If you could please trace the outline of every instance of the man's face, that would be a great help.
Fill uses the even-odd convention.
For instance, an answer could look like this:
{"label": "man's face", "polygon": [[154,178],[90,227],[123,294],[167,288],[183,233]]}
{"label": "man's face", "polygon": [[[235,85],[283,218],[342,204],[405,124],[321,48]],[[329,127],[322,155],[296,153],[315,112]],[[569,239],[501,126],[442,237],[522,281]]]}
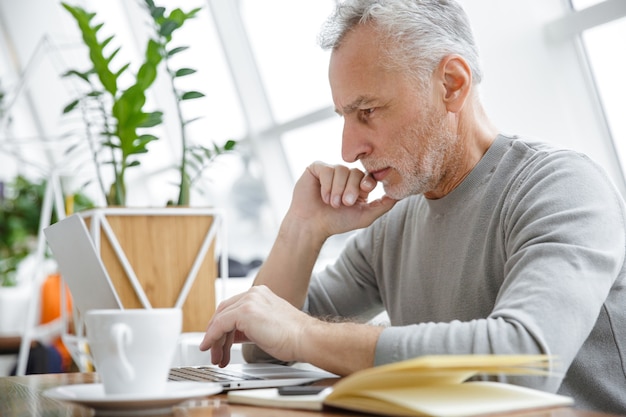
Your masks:
{"label": "man's face", "polygon": [[360,160],[364,167],[378,181],[383,183],[386,194],[395,199],[400,199],[413,194],[427,193],[440,187],[445,174],[445,167],[458,153],[455,148],[459,143],[449,116],[431,88],[420,90],[418,84],[396,70],[385,69],[381,62],[385,46],[380,44],[379,37],[370,26],[362,26],[345,36],[342,46],[333,52],[330,60],[329,75],[333,98],[337,112],[345,118],[342,142],[342,156],[347,163]]}

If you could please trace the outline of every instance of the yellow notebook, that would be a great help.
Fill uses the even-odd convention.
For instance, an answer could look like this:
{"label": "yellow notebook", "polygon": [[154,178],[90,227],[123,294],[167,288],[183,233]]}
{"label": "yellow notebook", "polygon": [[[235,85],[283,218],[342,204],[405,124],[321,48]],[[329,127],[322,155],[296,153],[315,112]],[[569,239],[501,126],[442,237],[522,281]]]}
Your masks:
{"label": "yellow notebook", "polygon": [[273,407],[319,410],[326,406],[374,414],[400,416],[429,416],[450,417],[471,416],[493,413],[571,405],[573,401],[568,397],[504,383],[480,381],[466,382],[471,377],[482,374],[546,375],[549,371],[549,357],[542,355],[440,355],[422,357],[360,371],[342,379],[332,387],[316,395],[288,396],[280,395],[276,389],[229,391],[228,402]]}

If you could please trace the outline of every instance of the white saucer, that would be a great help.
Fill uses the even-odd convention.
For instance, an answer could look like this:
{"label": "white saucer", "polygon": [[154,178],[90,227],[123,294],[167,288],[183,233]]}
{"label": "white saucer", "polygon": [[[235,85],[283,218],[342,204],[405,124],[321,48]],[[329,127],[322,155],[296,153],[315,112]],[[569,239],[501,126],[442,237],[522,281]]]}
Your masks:
{"label": "white saucer", "polygon": [[177,381],[167,383],[165,392],[152,395],[138,394],[125,394],[105,395],[103,384],[81,384],[62,386],[46,390],[43,394],[48,397],[53,399],[71,402],[89,407],[94,408],[97,415],[131,415],[135,416],[145,414],[153,415],[159,413],[170,413],[173,406],[191,398],[211,395],[221,392],[223,388],[220,384],[213,383]]}

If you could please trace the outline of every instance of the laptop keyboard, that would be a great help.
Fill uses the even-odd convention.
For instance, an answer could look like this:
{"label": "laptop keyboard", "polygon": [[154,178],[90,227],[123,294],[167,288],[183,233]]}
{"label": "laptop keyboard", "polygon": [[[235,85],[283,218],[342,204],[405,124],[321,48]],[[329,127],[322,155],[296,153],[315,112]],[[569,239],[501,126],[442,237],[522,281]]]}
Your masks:
{"label": "laptop keyboard", "polygon": [[221,382],[252,380],[259,380],[259,378],[240,372],[213,367],[183,367],[179,368],[170,369],[169,378],[170,381],[188,381]]}

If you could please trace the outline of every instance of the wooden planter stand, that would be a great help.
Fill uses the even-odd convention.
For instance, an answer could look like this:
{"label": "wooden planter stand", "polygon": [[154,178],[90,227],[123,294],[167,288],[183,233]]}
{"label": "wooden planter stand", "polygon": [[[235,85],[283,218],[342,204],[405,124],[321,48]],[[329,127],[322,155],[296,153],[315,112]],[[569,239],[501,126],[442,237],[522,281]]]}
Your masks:
{"label": "wooden planter stand", "polygon": [[215,280],[218,275],[218,263],[216,255],[219,251],[222,261],[221,277],[228,277],[225,243],[217,247],[223,220],[218,210],[172,207],[163,209],[107,208],[92,210],[80,213],[90,230],[93,239],[124,308],[178,307],[183,309],[183,332],[203,332],[215,310]]}

